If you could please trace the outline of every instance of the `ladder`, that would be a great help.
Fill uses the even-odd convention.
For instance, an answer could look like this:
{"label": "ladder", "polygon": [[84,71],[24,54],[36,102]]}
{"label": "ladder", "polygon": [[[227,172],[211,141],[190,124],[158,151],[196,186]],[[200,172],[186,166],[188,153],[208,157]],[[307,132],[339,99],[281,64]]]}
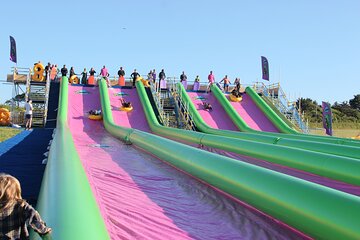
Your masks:
{"label": "ladder", "polygon": [[48,74],[48,78],[44,81],[34,81],[32,80],[30,74],[26,82],[26,100],[30,99],[32,100],[33,108],[33,114],[32,125],[36,127],[44,127],[47,119],[47,112],[49,96],[50,82],[50,77]]}

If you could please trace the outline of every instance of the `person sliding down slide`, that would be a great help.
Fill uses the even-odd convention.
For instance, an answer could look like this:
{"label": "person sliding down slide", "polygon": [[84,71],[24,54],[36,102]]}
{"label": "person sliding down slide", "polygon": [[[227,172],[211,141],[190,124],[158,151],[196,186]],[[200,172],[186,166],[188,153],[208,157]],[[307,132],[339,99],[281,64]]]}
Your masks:
{"label": "person sliding down slide", "polygon": [[132,107],[131,102],[126,102],[123,98],[121,99],[120,99],[122,106],[122,107],[127,108],[131,108]]}
{"label": "person sliding down slide", "polygon": [[101,115],[101,110],[90,110],[88,113],[91,115]]}
{"label": "person sliding down slide", "polygon": [[207,110],[212,111],[213,109],[212,110],[212,105],[209,103],[206,102],[202,105],[204,105],[204,109]]}

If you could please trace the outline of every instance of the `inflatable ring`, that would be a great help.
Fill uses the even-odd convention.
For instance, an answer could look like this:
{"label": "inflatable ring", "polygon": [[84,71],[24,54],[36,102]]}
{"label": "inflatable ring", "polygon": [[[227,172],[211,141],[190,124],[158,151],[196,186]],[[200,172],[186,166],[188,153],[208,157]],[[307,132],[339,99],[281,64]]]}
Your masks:
{"label": "inflatable ring", "polygon": [[242,101],[242,97],[237,97],[232,94],[228,95],[230,96],[230,100],[234,102],[238,102]]}
{"label": "inflatable ring", "polygon": [[102,115],[94,115],[90,114],[88,117],[89,119],[94,120],[102,120]]}
{"label": "inflatable ring", "polygon": [[132,105],[131,107],[125,107],[121,106],[120,109],[121,111],[125,111],[128,112],[133,110],[133,109]]}
{"label": "inflatable ring", "polygon": [[4,108],[0,108],[0,125],[2,126],[6,126],[10,124],[10,117],[11,115],[8,109]]}
{"label": "inflatable ring", "polygon": [[360,135],[353,137],[350,138],[356,140],[360,140]]}
{"label": "inflatable ring", "polygon": [[44,71],[45,68],[44,68],[43,64],[39,63],[35,64],[33,68],[34,74],[33,76],[32,74],[32,80],[37,81],[43,81],[44,79],[44,75],[43,77]]}
{"label": "inflatable ring", "polygon": [[74,76],[71,76],[70,81],[70,83],[75,84],[79,84],[79,79],[76,75],[72,75]]}
{"label": "inflatable ring", "polygon": [[144,86],[146,87],[150,87],[149,81],[143,78],[141,78],[141,80]]}
{"label": "inflatable ring", "polygon": [[90,76],[88,79],[88,84],[90,85],[94,85],[95,83],[95,77],[94,76]]}
{"label": "inflatable ring", "polygon": [[125,80],[124,76],[120,76],[118,79],[118,85],[121,86],[125,86]]}

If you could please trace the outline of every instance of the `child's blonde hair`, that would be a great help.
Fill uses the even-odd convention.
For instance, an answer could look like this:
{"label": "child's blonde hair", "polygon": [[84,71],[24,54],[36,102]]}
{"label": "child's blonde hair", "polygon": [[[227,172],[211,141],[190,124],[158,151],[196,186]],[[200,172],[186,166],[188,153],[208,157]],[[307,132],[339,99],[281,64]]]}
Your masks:
{"label": "child's blonde hair", "polygon": [[14,177],[8,174],[2,173],[0,173],[0,209],[3,209],[8,207],[12,205],[18,201],[18,200],[22,200],[20,182]]}

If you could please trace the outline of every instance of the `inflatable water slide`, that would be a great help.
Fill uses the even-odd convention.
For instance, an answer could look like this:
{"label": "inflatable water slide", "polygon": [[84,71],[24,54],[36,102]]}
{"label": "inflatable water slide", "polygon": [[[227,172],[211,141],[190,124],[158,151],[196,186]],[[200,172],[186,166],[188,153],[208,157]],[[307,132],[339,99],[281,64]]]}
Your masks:
{"label": "inflatable water slide", "polygon": [[[207,239],[230,238],[241,237],[247,239],[257,238],[270,239],[274,237],[281,239],[303,239],[302,234],[293,231],[269,218],[258,219],[263,214],[245,207],[208,186],[161,161],[157,158],[128,144],[130,140],[122,142],[114,138],[104,129],[102,121],[93,121],[87,118],[87,111],[94,109],[101,109],[99,89],[94,87],[68,86],[64,78],[61,90],[58,128],[52,145],[39,200],[38,208],[44,218],[53,229],[52,239]],[[141,105],[137,98],[136,90],[124,89],[123,95],[114,92],[111,113],[124,126],[138,128],[146,132],[148,129]],[[120,110],[119,97],[126,95],[133,102],[134,110],[128,114]],[[145,135],[145,139],[154,147],[158,148],[149,137]],[[217,230],[213,225],[223,226]],[[131,133],[134,129],[128,129]]]}
{"label": "inflatable water slide", "polygon": [[270,144],[264,144],[260,142],[237,139],[222,136],[218,136],[179,129],[164,127],[151,109],[156,108],[151,102],[152,95],[149,91],[145,91],[143,86],[140,83],[137,89],[150,126],[153,132],[160,135],[177,141],[181,141],[197,145],[204,149],[254,164],[273,170],[285,173],[289,175],[294,176],[357,195],[359,195],[359,187],[355,186],[360,183],[358,174],[359,168],[359,163],[358,159],[344,157],[310,151],[299,148],[296,149],[287,147]]}
{"label": "inflatable water slide", "polygon": [[[349,141],[345,139],[340,140],[329,138],[318,138],[312,135],[305,137],[299,134],[283,134],[268,132],[264,132],[252,130],[236,112],[229,102],[229,101],[214,84],[211,88],[213,93],[186,92],[181,84],[177,84],[178,92],[181,99],[184,103],[189,106],[189,111],[198,129],[202,132],[217,135],[271,144],[298,148],[354,158],[359,158],[360,154],[360,145],[354,140]],[[203,103],[209,100],[213,107],[212,111],[204,110]],[[279,121],[279,125],[285,126],[285,123],[269,108],[272,112],[273,118]],[[244,132],[239,132],[237,128],[241,129],[245,128],[252,131]],[[272,125],[267,120],[267,127]],[[258,97],[257,94],[253,95]],[[217,96],[216,99],[213,95]]]}
{"label": "inflatable water slide", "polygon": [[[38,208],[44,218],[53,229],[52,239],[232,239],[236,238],[251,239],[355,239],[360,237],[359,224],[354,217],[360,214],[360,199],[356,196],[251,164],[193,147],[200,145],[191,140],[196,139],[202,144],[214,146],[220,139],[225,141],[226,137],[215,136],[189,131],[185,135],[181,130],[162,127],[157,135],[167,135],[169,130],[178,141],[174,141],[151,134],[150,130],[154,132],[155,121],[149,121],[154,115],[141,82],[136,83],[137,89],[107,89],[105,81],[101,82],[100,87],[68,86],[67,79],[62,79],[57,129],[51,148],[48,162],[43,179]],[[92,121],[87,116],[87,112],[94,109],[102,109],[103,121]],[[132,102],[133,110],[129,112],[120,110],[120,97]],[[227,138],[229,142],[242,140]],[[180,142],[191,142],[186,145]]]}
{"label": "inflatable water slide", "polygon": [[[225,97],[224,95],[216,85],[212,85],[211,88],[212,92],[216,98],[238,129],[243,132],[250,132],[268,136],[274,136],[286,138],[327,143],[331,143],[341,145],[360,147],[360,143],[351,139],[347,139],[334,137],[329,137],[299,133],[294,128],[289,126],[280,116],[276,114],[274,110],[257,94],[253,88],[247,87],[243,96],[244,102],[233,102],[227,100],[228,96]],[[266,131],[259,131],[259,127],[260,121],[262,128]],[[280,132],[283,134],[278,134],[275,132]]]}

